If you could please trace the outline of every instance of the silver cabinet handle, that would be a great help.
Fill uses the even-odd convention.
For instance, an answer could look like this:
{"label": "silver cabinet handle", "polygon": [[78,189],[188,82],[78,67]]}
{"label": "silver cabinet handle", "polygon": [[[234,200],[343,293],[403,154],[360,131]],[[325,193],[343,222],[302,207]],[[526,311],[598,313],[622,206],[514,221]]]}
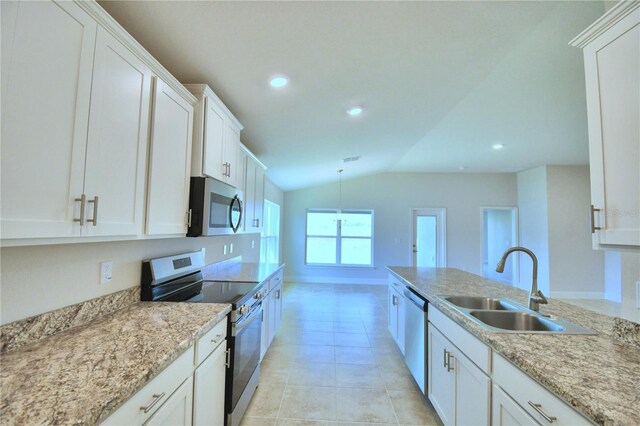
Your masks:
{"label": "silver cabinet handle", "polygon": [[537,403],[533,403],[532,401],[528,401],[528,404],[535,410],[546,420],[550,423],[554,423],[553,422],[558,419],[554,416],[550,416],[543,411],[542,409],[542,405]]}
{"label": "silver cabinet handle", "polygon": [[79,222],[80,226],[84,226],[84,222],[85,208],[86,195],[82,194],[80,198],[75,198],[75,202],[80,202],[80,218],[73,218],[74,222]]}
{"label": "silver cabinet handle", "polygon": [[190,227],[192,226],[192,209],[189,209],[187,212],[187,226]]}
{"label": "silver cabinet handle", "polygon": [[443,349],[443,368],[447,368],[447,355],[448,351],[445,349]]}
{"label": "silver cabinet handle", "polygon": [[276,295],[276,299],[280,299],[280,290],[277,290]]}
{"label": "silver cabinet handle", "polygon": [[230,179],[231,175],[231,163],[228,163],[228,176]]}
{"label": "silver cabinet handle", "polygon": [[392,305],[396,306],[395,305],[397,304],[396,300],[396,296],[394,295],[392,295]]}
{"label": "silver cabinet handle", "polygon": [[93,208],[93,219],[88,219],[85,221],[90,222],[94,225],[92,226],[97,226],[98,210],[98,196],[95,196],[93,200],[88,200],[88,203],[93,203],[94,207]]}
{"label": "silver cabinet handle", "polygon": [[449,351],[447,354],[447,371],[450,372],[454,370],[454,368],[451,364],[451,360],[455,358]]}
{"label": "silver cabinet handle", "polygon": [[594,234],[596,230],[601,230],[602,228],[598,226],[595,226],[595,212],[600,212],[601,210],[602,209],[595,208],[592,204],[590,207],[591,227],[591,233]]}
{"label": "silver cabinet handle", "polygon": [[210,342],[215,344],[219,342],[218,341],[222,336],[222,334],[217,334],[219,335],[216,335],[214,339],[210,340],[212,341]]}
{"label": "silver cabinet handle", "polygon": [[140,407],[140,410],[144,411],[144,413],[148,413],[165,395],[165,391],[160,394],[153,394],[154,399],[148,406],[144,407]]}
{"label": "silver cabinet handle", "polygon": [[225,364],[226,368],[230,368],[230,359],[231,355],[230,353],[230,349],[227,349],[226,352],[226,359]]}

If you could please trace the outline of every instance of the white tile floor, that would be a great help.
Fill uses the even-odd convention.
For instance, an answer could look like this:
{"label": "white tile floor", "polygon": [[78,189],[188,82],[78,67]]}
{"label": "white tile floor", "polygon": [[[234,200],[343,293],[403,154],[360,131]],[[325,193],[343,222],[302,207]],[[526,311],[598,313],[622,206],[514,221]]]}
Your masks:
{"label": "white tile floor", "polygon": [[360,425],[364,424],[437,425],[441,424],[431,405],[420,392],[404,364],[400,353],[387,330],[387,286],[308,284],[286,284],[284,292],[283,322],[262,364],[260,384],[242,421],[242,425]]}

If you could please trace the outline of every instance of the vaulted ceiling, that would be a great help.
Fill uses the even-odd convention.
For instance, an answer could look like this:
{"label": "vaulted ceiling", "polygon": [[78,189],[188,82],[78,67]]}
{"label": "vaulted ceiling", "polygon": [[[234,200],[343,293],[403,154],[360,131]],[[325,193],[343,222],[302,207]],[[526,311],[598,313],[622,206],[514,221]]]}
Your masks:
{"label": "vaulted ceiling", "polygon": [[[183,83],[208,83],[243,124],[242,141],[269,167],[268,177],[285,191],[338,179],[337,168],[345,168],[344,179],[387,171],[440,172],[512,172],[544,164],[588,164],[586,113],[582,53],[566,43],[604,13],[603,2],[503,1],[458,2],[282,2],[100,1],[101,5],[169,70]],[[271,76],[282,72],[290,77],[290,85],[274,91],[268,83]],[[350,117],[345,110],[357,104],[365,109],[359,117]],[[342,164],[342,158],[360,156],[359,161]],[[498,142],[505,147],[497,152],[490,147]]]}

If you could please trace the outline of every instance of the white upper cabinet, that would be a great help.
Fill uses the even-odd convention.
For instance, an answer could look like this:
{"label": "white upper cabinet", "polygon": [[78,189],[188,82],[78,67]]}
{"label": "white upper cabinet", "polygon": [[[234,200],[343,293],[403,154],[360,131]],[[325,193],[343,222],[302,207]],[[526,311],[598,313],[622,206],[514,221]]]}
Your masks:
{"label": "white upper cabinet", "polygon": [[74,2],[3,2],[1,4],[2,26],[2,129],[1,190],[2,194],[1,231],[3,239],[79,236],[82,228],[73,218],[79,218],[81,203],[74,201],[83,194],[83,186],[92,73],[97,23]]}
{"label": "white upper cabinet", "polygon": [[199,84],[184,85],[197,99],[194,127],[192,164],[191,175],[196,176],[208,176],[237,187],[239,183],[239,157],[240,133],[243,127],[212,90],[207,85]]}
{"label": "white upper cabinet", "polygon": [[147,211],[147,235],[178,234],[185,235],[187,231],[187,224],[191,162],[191,148],[194,110],[192,105],[160,78],[156,77],[153,106],[151,144],[150,145]]}
{"label": "white upper cabinet", "polygon": [[[95,2],[50,1],[1,2],[2,34],[2,188],[1,229],[2,245],[46,244],[84,240],[88,236],[95,242],[103,237],[127,239],[144,237],[145,203],[147,199],[147,229],[150,234],[184,235],[190,172],[194,97],[152,57]],[[151,128],[155,133],[150,147],[155,148],[148,157]],[[151,88],[154,74],[158,82],[154,93]],[[150,124],[152,102],[156,120]],[[147,183],[147,165],[150,169]]]}
{"label": "white upper cabinet", "polygon": [[240,156],[244,161],[244,179],[239,179],[244,182],[244,213],[245,217],[244,222],[244,231],[248,233],[257,233],[261,232],[263,225],[264,193],[265,167],[244,145],[240,144],[242,155]]}
{"label": "white upper cabinet", "polygon": [[613,246],[640,247],[640,2],[621,1],[606,14],[573,40],[570,44],[584,49],[585,75],[589,132],[589,150],[590,154],[593,246],[598,249]]}
{"label": "white upper cabinet", "polygon": [[97,36],[91,99],[84,192],[87,198],[95,202],[87,204],[86,218],[92,220],[91,225],[83,228],[83,235],[139,235],[143,229],[144,211],[145,169],[147,152],[149,108],[151,83],[151,72],[145,64],[104,29],[99,27]]}

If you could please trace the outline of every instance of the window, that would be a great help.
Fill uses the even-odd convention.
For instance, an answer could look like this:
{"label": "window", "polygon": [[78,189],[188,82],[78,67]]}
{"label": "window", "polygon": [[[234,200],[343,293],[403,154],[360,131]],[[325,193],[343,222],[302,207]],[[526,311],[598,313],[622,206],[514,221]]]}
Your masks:
{"label": "window", "polygon": [[264,200],[263,223],[264,224],[261,238],[260,257],[261,262],[266,263],[279,263],[279,247],[280,243],[279,239],[280,231],[280,206],[272,202]]}
{"label": "window", "polygon": [[345,210],[338,216],[338,210],[309,209],[307,213],[306,244],[306,264],[313,265],[373,266],[373,210]]}

